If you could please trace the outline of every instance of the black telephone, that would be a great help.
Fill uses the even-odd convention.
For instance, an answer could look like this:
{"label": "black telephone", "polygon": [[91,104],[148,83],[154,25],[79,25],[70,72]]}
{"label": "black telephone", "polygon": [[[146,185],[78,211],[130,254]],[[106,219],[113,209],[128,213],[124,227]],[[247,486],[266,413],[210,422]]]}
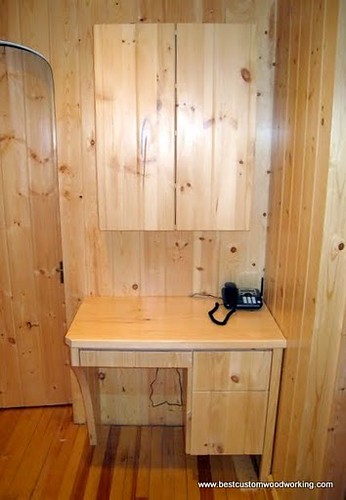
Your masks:
{"label": "black telephone", "polygon": [[222,321],[215,319],[214,314],[221,305],[217,302],[212,310],[208,313],[211,320],[218,325],[225,325],[228,321],[231,315],[238,309],[253,310],[262,308],[263,302],[262,296],[263,294],[263,279],[262,277],[261,286],[261,290],[254,288],[237,288],[234,282],[226,282],[222,290],[222,298],[224,307],[230,310]]}
{"label": "black telephone", "polygon": [[[222,290],[222,297],[224,306],[228,309],[249,309],[247,310],[257,309],[261,308],[263,304],[262,295],[262,289],[261,291],[256,288],[237,288],[235,284],[231,282],[226,282]],[[261,288],[264,286],[262,284]]]}

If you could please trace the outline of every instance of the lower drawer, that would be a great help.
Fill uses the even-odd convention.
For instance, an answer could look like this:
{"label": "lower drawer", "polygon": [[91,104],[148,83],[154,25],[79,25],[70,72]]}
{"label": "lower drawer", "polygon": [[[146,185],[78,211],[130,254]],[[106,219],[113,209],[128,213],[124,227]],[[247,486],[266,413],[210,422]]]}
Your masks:
{"label": "lower drawer", "polygon": [[198,455],[209,454],[262,454],[263,448],[268,395],[266,391],[229,392],[223,391],[210,391],[198,392],[192,394],[191,435],[190,453]]}

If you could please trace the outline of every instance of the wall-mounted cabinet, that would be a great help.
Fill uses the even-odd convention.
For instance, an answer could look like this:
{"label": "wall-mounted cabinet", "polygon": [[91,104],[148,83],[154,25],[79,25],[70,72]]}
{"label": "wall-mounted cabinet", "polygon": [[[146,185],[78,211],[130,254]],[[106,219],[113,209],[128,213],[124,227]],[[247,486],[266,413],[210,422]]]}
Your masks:
{"label": "wall-mounted cabinet", "polygon": [[256,91],[254,73],[254,27],[248,24],[131,24],[127,25],[99,25],[94,28],[95,69],[96,133],[99,219],[101,230],[244,230],[249,228],[253,172]]}

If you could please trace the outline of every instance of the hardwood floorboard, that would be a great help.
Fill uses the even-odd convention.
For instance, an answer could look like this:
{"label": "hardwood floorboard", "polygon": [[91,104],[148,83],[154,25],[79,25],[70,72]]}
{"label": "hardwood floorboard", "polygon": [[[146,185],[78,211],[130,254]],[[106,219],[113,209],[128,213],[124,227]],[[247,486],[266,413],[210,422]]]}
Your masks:
{"label": "hardwood floorboard", "polygon": [[104,460],[103,459],[101,474],[97,492],[97,500],[105,500],[109,499],[110,495],[112,480],[114,469],[117,450],[119,441],[120,431],[120,427],[111,427],[109,434],[105,451]]}
{"label": "hardwood floorboard", "polygon": [[30,409],[28,413],[24,410],[18,412],[16,425],[13,430],[9,438],[5,447],[1,452],[1,465],[0,488],[1,495],[7,495],[10,489],[16,474],[26,453],[30,453],[30,449],[28,447],[30,440],[37,426],[43,411],[41,408]]}
{"label": "hardwood floorboard", "polygon": [[134,494],[136,499],[149,499],[150,477],[151,451],[151,447],[152,427],[141,427],[140,442],[140,446],[138,462],[138,471],[136,481],[136,486]]}
{"label": "hardwood floorboard", "polygon": [[49,408],[47,411],[42,412],[37,425],[28,443],[28,449],[31,453],[25,453],[21,462],[14,476],[10,486],[11,493],[14,497],[21,498],[29,491],[33,491],[37,480],[43,467],[59,422],[63,411],[62,409]]}
{"label": "hardwood floorboard", "polygon": [[106,449],[108,445],[108,439],[110,430],[110,426],[103,426],[101,429],[98,446],[94,448],[94,450],[84,493],[84,498],[85,500],[98,498],[98,493],[99,485],[102,484],[101,480],[101,476],[103,469],[103,459],[105,455]]}
{"label": "hardwood floorboard", "polygon": [[0,429],[6,429],[6,433],[4,432],[0,432],[0,449],[3,450],[12,434],[14,429],[17,424],[17,420],[19,415],[20,415],[21,409],[9,409],[5,411],[0,409]]}
{"label": "hardwood floorboard", "polygon": [[89,446],[86,426],[73,424],[71,406],[52,407],[0,410],[0,499],[9,500],[156,500],[273,500],[270,491],[223,488],[199,488],[197,481],[212,481],[253,480],[256,476],[250,457],[210,456],[193,457],[185,454],[183,429],[179,427],[167,427],[103,426],[98,446]]}
{"label": "hardwood floorboard", "polygon": [[47,499],[52,499],[56,496],[62,482],[63,478],[66,473],[66,465],[71,454],[73,446],[75,442],[79,427],[73,424],[71,417],[71,407],[63,407],[64,410],[61,421],[59,422],[43,467],[37,481],[31,498],[34,500]]}

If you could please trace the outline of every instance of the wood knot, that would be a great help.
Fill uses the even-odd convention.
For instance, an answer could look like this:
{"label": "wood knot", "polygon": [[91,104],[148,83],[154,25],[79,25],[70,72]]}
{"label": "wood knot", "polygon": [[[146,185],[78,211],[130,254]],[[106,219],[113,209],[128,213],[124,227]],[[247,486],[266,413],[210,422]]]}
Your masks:
{"label": "wood knot", "polygon": [[222,445],[217,445],[216,448],[217,453],[222,454],[224,453],[224,449]]}
{"label": "wood knot", "polygon": [[231,378],[231,380],[235,383],[239,383],[239,377],[236,375],[232,375]]}
{"label": "wood knot", "polygon": [[39,324],[37,323],[32,323],[31,321],[27,321],[26,323],[26,327],[29,329],[31,329],[35,327],[39,327]]}
{"label": "wood knot", "polygon": [[237,252],[237,248],[234,246],[232,246],[230,250],[231,253],[236,253]]}
{"label": "wood knot", "polygon": [[215,118],[213,117],[209,119],[205,121],[204,120],[203,127],[205,129],[206,129],[214,125],[215,121]]}
{"label": "wood knot", "polygon": [[99,372],[98,373],[98,379],[102,381],[105,380],[106,376],[105,372],[101,371]]}
{"label": "wood knot", "polygon": [[137,283],[135,283],[132,285],[132,289],[134,290],[137,290],[139,287]]}
{"label": "wood knot", "polygon": [[248,83],[251,82],[251,75],[250,71],[246,68],[242,68],[241,71],[241,75],[244,81]]}
{"label": "wood knot", "polygon": [[66,164],[62,164],[61,166],[60,164],[59,171],[62,173],[67,173],[69,172],[69,168]]}

